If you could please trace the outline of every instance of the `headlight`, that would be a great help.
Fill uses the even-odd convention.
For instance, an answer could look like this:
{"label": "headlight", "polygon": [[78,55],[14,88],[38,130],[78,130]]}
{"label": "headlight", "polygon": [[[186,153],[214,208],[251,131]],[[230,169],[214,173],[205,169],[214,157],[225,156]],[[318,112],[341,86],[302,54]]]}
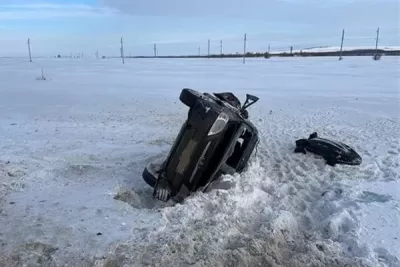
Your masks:
{"label": "headlight", "polygon": [[228,115],[224,113],[221,113],[213,124],[210,130],[209,131],[208,136],[216,134],[222,131],[226,125],[229,119]]}

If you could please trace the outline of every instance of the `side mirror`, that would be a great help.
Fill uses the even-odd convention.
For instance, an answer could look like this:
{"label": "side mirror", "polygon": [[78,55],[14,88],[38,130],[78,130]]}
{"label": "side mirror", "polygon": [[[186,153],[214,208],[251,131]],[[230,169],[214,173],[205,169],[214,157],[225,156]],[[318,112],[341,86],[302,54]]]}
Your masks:
{"label": "side mirror", "polygon": [[250,106],[257,102],[259,99],[258,97],[253,95],[247,94],[246,95],[246,100],[241,109],[243,111],[249,107]]}
{"label": "side mirror", "polygon": [[252,101],[254,102],[256,102],[260,99],[259,98],[253,95],[247,94],[246,95],[246,99],[247,97],[246,101],[247,99]]}

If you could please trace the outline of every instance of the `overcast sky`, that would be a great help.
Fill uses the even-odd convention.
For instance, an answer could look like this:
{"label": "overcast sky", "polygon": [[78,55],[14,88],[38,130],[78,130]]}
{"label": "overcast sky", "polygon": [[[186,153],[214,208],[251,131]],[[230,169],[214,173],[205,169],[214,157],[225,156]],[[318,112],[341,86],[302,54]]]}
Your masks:
{"label": "overcast sky", "polygon": [[173,54],[197,54],[199,46],[202,54],[207,52],[207,40],[211,38],[211,53],[219,53],[220,40],[222,39],[225,52],[242,52],[242,40],[245,32],[248,36],[248,51],[265,51],[271,43],[271,50],[286,49],[291,45],[295,48],[304,48],[317,46],[340,45],[341,29],[346,28],[345,46],[373,46],[377,27],[380,27],[380,44],[385,45],[400,45],[400,6],[398,0],[231,0],[86,0],[79,1],[75,0],[0,0],[0,56],[14,56],[25,55],[27,50],[26,43],[28,36],[31,40],[33,54],[43,56],[60,54],[65,55],[82,53],[92,57],[98,48],[100,55],[119,55],[119,37],[124,37],[126,55],[151,55],[153,51],[153,44],[157,44],[160,55]]}

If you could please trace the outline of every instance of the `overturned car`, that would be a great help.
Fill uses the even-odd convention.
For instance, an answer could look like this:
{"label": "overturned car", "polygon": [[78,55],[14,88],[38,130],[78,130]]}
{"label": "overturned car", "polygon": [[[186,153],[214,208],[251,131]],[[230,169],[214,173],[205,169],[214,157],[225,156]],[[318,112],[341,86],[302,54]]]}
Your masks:
{"label": "overturned car", "polygon": [[258,101],[258,97],[247,94],[246,100],[243,106],[235,95],[231,93],[202,93],[185,87],[180,93],[180,100],[189,107],[187,120],[183,124],[179,133],[167,156],[159,162],[152,162],[143,169],[142,177],[147,183],[154,188],[153,196],[162,201],[167,201],[172,198],[179,202],[196,190],[205,191],[210,184],[223,174],[232,174],[236,172],[240,173],[245,169],[251,156],[259,141],[258,131],[254,125],[249,121],[247,108]]}

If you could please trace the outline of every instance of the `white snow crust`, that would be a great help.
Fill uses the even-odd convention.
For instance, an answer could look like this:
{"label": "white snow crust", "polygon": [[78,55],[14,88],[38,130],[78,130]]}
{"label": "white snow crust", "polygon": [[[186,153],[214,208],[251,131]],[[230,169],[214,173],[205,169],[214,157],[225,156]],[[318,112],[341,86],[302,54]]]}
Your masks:
{"label": "white snow crust", "polygon": [[[124,65],[118,60],[37,59],[32,63],[17,59],[0,59],[0,266],[94,266],[99,267],[134,266],[269,266],[279,267],[294,266],[400,266],[400,117],[399,58],[383,57],[379,62],[367,57],[349,57],[342,61],[331,58],[291,58],[247,59],[244,66],[239,59],[189,59],[183,60],[145,59],[127,60]],[[234,92],[243,102],[246,92],[260,96],[260,101],[249,109],[250,117],[259,130],[262,139],[247,171],[239,175],[225,176],[206,193],[195,193],[182,204],[164,203],[152,199],[152,189],[142,179],[141,172],[148,163],[167,153],[186,116],[187,107],[179,101],[179,93],[185,86],[204,92]],[[360,166],[338,165],[330,168],[318,155],[293,153],[295,140],[308,137],[315,130],[320,137],[341,141],[353,147],[364,159]],[[46,80],[36,80],[43,68]]]}

